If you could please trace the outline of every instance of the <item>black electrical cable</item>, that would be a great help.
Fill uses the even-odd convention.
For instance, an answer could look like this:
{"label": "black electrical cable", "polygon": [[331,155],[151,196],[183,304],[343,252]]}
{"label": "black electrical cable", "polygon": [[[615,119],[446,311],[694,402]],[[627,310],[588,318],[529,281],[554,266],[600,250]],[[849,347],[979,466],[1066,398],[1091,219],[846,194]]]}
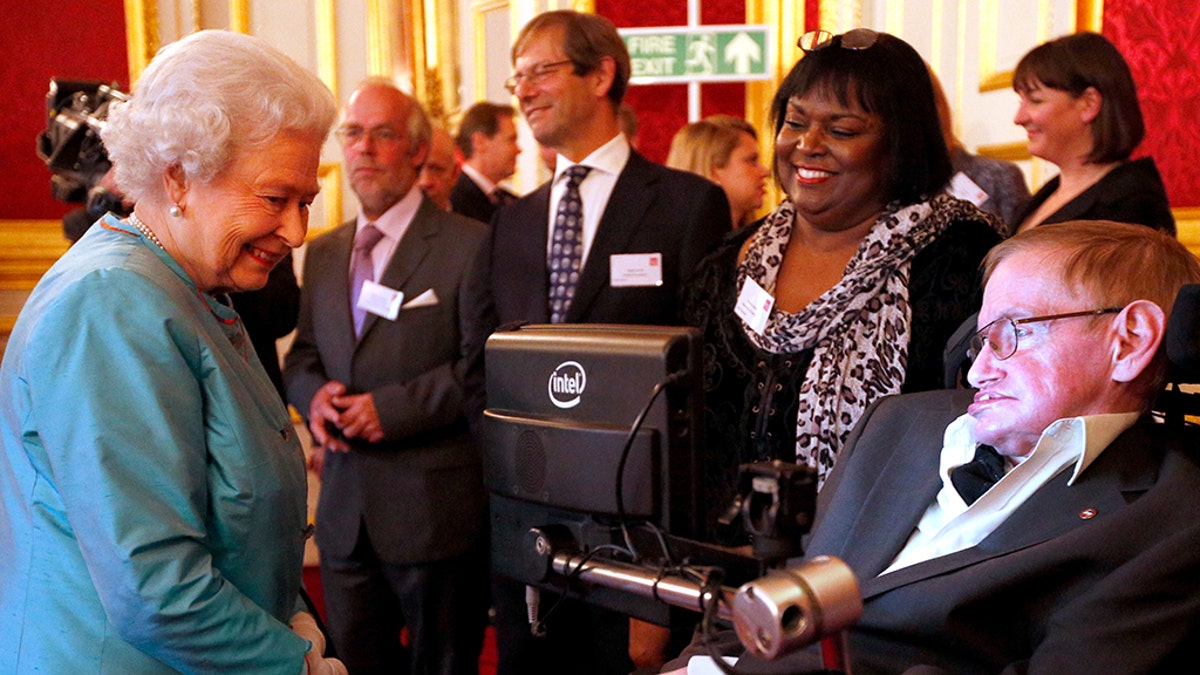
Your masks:
{"label": "black electrical cable", "polygon": [[668,386],[677,382],[687,375],[686,371],[678,371],[667,376],[655,385],[647,402],[635,419],[628,434],[618,463],[615,490],[619,523],[626,545],[635,554],[635,560],[640,560],[629,534],[627,518],[624,505],[623,492],[623,475],[632,446],[638,432],[659,394]]}

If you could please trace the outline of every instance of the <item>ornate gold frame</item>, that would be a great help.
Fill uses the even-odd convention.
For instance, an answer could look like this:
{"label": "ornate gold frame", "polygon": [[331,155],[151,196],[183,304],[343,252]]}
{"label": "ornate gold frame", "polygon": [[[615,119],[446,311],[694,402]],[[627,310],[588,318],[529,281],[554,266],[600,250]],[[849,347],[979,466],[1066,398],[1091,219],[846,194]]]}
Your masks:
{"label": "ornate gold frame", "polygon": [[471,4],[471,13],[473,36],[472,54],[474,55],[474,99],[479,100],[485,99],[487,94],[486,88],[487,68],[485,61],[485,56],[487,52],[486,38],[485,15],[490,12],[509,9],[511,4],[509,0],[477,0]]}
{"label": "ornate gold frame", "polygon": [[[983,0],[980,7],[981,37],[979,64],[980,69],[979,84],[979,91],[983,92],[1006,89],[1012,86],[1013,70],[998,70],[996,62],[998,27],[999,0]],[[1076,0],[1076,14],[1075,30],[1100,32],[1102,26],[1103,8],[1103,0]],[[1038,15],[1038,27],[1037,32],[1039,40],[1045,40],[1047,30],[1044,19],[1048,12],[1046,6],[1047,0],[1041,0]]]}

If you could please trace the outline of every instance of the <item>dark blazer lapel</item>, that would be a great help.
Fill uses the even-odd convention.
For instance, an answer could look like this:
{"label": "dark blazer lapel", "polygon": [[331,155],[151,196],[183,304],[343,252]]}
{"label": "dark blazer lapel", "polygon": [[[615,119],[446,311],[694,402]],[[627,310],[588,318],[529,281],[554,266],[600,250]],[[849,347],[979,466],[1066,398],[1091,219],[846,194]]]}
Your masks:
{"label": "dark blazer lapel", "polygon": [[1036,492],[999,527],[975,547],[908,567],[882,577],[860,580],[863,599],[897,587],[950,572],[1060,537],[1090,522],[1079,514],[1091,509],[1101,518],[1128,505],[1127,494],[1146,491],[1154,483],[1158,461],[1149,456],[1150,443],[1143,428],[1136,426],[1121,435],[1088,469],[1074,486],[1066,485],[1075,468],[1072,463]]}
{"label": "dark blazer lapel", "polygon": [[460,174],[459,180],[463,185],[465,190],[470,193],[470,198],[477,204],[490,204],[490,200],[488,196],[478,184],[469,176],[465,172]]}
{"label": "dark blazer lapel", "polygon": [[328,285],[322,284],[329,294],[320,304],[329,306],[314,308],[314,324],[317,331],[327,331],[335,342],[329,350],[322,352],[323,358],[344,358],[346,362],[330,367],[329,372],[350,372],[349,364],[356,340],[354,333],[349,294],[349,273],[354,239],[356,232],[356,221],[352,220],[325,236],[330,237],[329,248],[332,259],[327,269],[322,269],[320,273],[333,276]]}
{"label": "dark blazer lapel", "polygon": [[[437,234],[439,227],[438,223],[439,209],[429,200],[423,197],[419,208],[397,246],[378,283],[395,290],[402,290],[404,284],[416,270],[431,250],[430,239]],[[376,322],[384,319],[368,311],[359,342],[370,332]],[[412,299],[405,296],[404,301]]]}
{"label": "dark blazer lapel", "polygon": [[839,557],[865,577],[875,576],[889,565],[908,539],[941,485],[938,473],[942,433],[946,425],[926,419],[933,415],[927,410],[908,419],[906,427],[892,448],[928,448],[928,453],[891,452],[878,467],[877,475],[887,478],[874,482],[867,494],[861,497],[861,505],[843,540],[842,551],[828,551]]}
{"label": "dark blazer lapel", "polygon": [[629,242],[642,225],[642,219],[654,196],[654,186],[658,176],[647,170],[650,162],[635,151],[631,151],[630,158],[618,177],[599,224],[589,252],[586,264],[576,287],[575,296],[567,316],[567,322],[574,322],[581,318],[595,299],[610,283],[609,256],[629,252]]}
{"label": "dark blazer lapel", "polygon": [[1085,215],[1095,207],[1097,201],[1098,193],[1093,190],[1098,186],[1094,185],[1075,197],[1058,209],[1053,215],[1054,222],[1064,222],[1068,220],[1075,220]]}
{"label": "dark blazer lapel", "polygon": [[501,321],[521,320],[538,323],[549,322],[547,253],[550,183],[546,183],[533,192],[503,209],[496,216],[492,233],[493,269],[498,265],[511,272],[500,285],[492,281],[493,291],[504,295],[495,299],[501,308]]}

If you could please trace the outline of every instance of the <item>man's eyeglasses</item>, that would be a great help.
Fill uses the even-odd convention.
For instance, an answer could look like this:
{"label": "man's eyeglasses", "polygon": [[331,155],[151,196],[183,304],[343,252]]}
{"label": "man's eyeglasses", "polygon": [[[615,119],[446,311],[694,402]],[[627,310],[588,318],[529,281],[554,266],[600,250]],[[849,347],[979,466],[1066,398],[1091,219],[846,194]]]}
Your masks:
{"label": "man's eyeglasses", "polygon": [[504,82],[504,86],[510,93],[515,94],[515,91],[522,82],[527,82],[531,85],[535,86],[541,83],[551,74],[560,68],[569,64],[573,64],[572,60],[568,59],[554,62],[536,64],[530,68],[528,72],[523,73],[519,72],[515,73]]}
{"label": "man's eyeglasses", "polygon": [[336,128],[335,133],[344,145],[355,145],[365,137],[369,137],[374,145],[391,145],[400,141],[402,137],[400,133],[388,127],[376,127],[369,129],[365,129],[359,126],[347,126]]}
{"label": "man's eyeglasses", "polygon": [[972,336],[968,349],[968,357],[973,361],[981,354],[984,344],[988,346],[997,360],[1007,360],[1018,350],[1020,333],[1016,326],[1060,319],[1083,317],[1093,317],[1122,311],[1124,307],[1110,307],[1108,308],[1032,317],[1020,319],[1001,318],[989,323]]}
{"label": "man's eyeglasses", "polygon": [[[876,43],[880,34],[876,31],[865,28],[855,28],[841,35],[840,48],[857,51],[868,49]],[[797,42],[797,47],[808,53],[821,50],[830,46],[837,35],[825,30],[815,30],[808,32],[801,36]]]}

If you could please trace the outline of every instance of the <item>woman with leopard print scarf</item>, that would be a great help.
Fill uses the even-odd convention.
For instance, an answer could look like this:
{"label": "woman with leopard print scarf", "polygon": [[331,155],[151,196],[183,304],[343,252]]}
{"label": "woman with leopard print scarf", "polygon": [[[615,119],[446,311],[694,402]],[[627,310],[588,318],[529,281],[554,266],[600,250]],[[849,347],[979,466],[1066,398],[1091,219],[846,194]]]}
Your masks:
{"label": "woman with leopard print scarf", "polygon": [[705,374],[708,451],[706,488],[710,526],[735,487],[737,464],[777,458],[814,466],[823,483],[848,435],[869,404],[887,395],[942,386],[942,350],[951,334],[979,305],[978,264],[998,238],[990,217],[972,205],[940,193],[950,177],[950,159],[938,122],[931,83],[923,61],[911,46],[891,35],[858,28],[840,36],[801,40],[808,53],[790,72],[775,97],[772,110],[776,140],[774,174],[788,198],[759,223],[734,233],[699,266],[686,309],[688,319],[705,331]]}

